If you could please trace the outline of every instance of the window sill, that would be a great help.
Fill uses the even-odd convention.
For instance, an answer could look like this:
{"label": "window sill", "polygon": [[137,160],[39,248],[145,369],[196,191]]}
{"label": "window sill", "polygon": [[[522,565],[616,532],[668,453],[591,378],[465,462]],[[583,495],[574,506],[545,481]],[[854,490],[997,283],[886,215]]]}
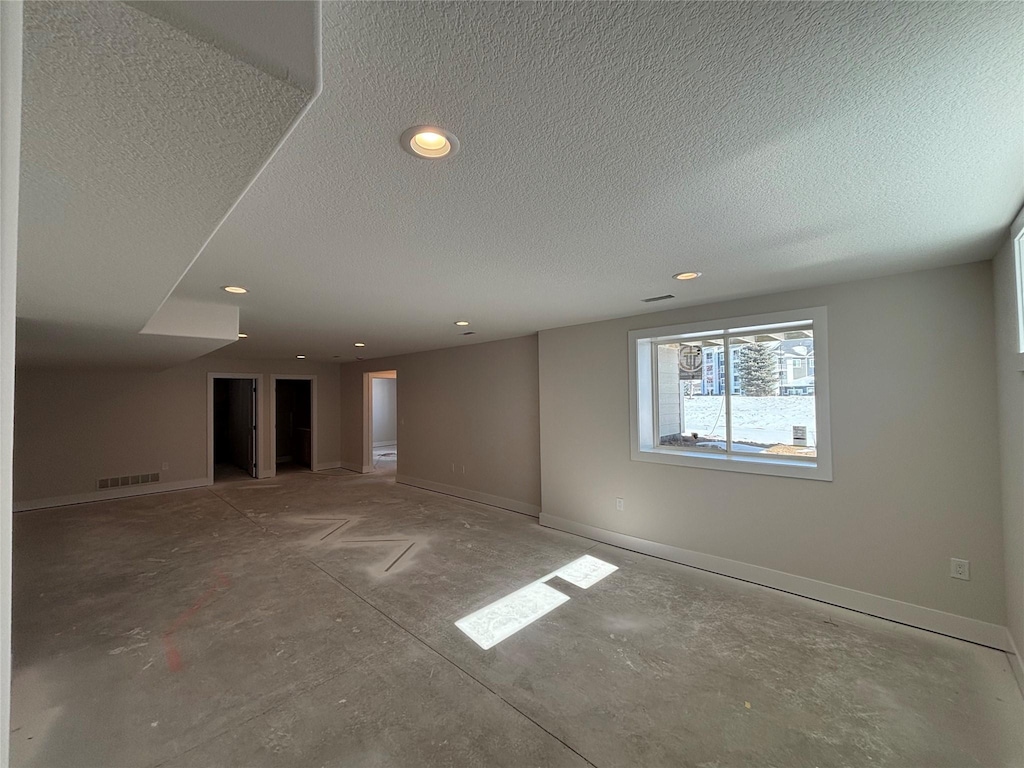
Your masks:
{"label": "window sill", "polygon": [[635,461],[717,470],[776,476],[781,477],[827,481],[833,480],[831,466],[820,461],[796,460],[781,458],[756,458],[736,454],[728,455],[707,455],[671,449],[647,448],[640,450],[633,448],[631,459]]}

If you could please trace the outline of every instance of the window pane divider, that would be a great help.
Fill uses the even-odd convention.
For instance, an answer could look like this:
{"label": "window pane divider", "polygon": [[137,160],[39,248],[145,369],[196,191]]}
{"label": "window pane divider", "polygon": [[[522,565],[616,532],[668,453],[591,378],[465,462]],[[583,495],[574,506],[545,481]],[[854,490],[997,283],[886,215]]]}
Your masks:
{"label": "window pane divider", "polygon": [[731,349],[730,339],[727,334],[723,339],[725,383],[724,396],[725,423],[726,429],[726,455],[733,455],[732,436],[731,400],[732,378],[732,372]]}
{"label": "window pane divider", "polygon": [[652,428],[653,426],[652,444],[657,447],[660,446],[661,440],[660,428],[661,420],[660,409],[661,389],[658,360],[658,343],[652,343],[651,348],[651,372],[654,395],[652,407],[653,417]]}

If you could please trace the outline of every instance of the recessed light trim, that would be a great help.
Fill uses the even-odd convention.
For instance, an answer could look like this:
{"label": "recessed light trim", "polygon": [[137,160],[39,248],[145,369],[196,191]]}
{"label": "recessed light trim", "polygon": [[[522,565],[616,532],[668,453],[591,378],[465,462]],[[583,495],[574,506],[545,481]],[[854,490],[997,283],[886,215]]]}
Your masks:
{"label": "recessed light trim", "polygon": [[239,286],[227,285],[229,286],[222,286],[222,290],[229,293],[236,294],[244,294],[248,292],[246,288]]}
{"label": "recessed light trim", "polygon": [[461,327],[469,326],[470,322],[467,320],[459,320],[454,322],[454,325]]}
{"label": "recessed light trim", "polygon": [[362,348],[366,346],[366,344],[362,342],[358,342],[354,343],[354,347]]}
{"label": "recessed light trim", "polygon": [[680,281],[691,280],[701,277],[702,273],[698,271],[687,271],[674,274],[673,278]]}
{"label": "recessed light trim", "polygon": [[306,355],[296,355],[296,358],[299,359],[306,359]]}
{"label": "recessed light trim", "polygon": [[402,148],[415,157],[422,159],[440,159],[454,155],[459,149],[459,141],[453,134],[443,129],[433,126],[420,125],[412,127],[403,132],[400,141]]}
{"label": "recessed light trim", "polygon": [[248,334],[240,332],[237,335],[239,339],[243,339],[248,338]]}

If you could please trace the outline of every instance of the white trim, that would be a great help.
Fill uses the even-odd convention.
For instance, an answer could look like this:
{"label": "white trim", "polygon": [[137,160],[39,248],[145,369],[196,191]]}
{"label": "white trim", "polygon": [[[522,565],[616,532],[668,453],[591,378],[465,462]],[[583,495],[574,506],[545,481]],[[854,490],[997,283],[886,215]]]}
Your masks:
{"label": "white trim", "polygon": [[[733,318],[726,318],[628,331],[630,439],[630,458],[634,461],[826,481],[833,480],[830,422],[827,309],[823,306]],[[798,322],[811,321],[815,343],[815,359],[816,457],[813,461],[778,458],[764,458],[741,454],[700,454],[680,450],[659,448],[653,432],[658,429],[657,399],[654,395],[654,368],[648,373],[647,368],[656,364],[653,346],[656,341],[680,336],[714,332],[727,336],[751,327]],[[651,392],[651,402],[640,396],[640,389]],[[726,376],[730,373],[729,352],[726,352]],[[731,439],[731,428],[727,419],[727,439]],[[646,434],[649,420],[652,426],[652,434]],[[727,377],[726,390],[732,385]]]}
{"label": "white trim", "polygon": [[255,382],[256,390],[255,412],[256,434],[256,479],[263,479],[274,476],[265,474],[260,460],[261,452],[261,444],[264,439],[260,413],[262,406],[262,374],[246,373],[219,373],[209,372],[208,377],[207,422],[207,446],[208,484],[212,485],[214,481],[214,379],[250,379]]}
{"label": "white trim", "polygon": [[534,517],[540,517],[540,507],[535,505],[520,501],[460,487],[396,474],[395,482],[399,484],[407,485],[468,500]]}
{"label": "white trim", "polygon": [[1024,209],[1023,207],[1011,225],[1010,236],[1014,269],[1018,343],[1017,352],[1017,370],[1024,371]]}
{"label": "white trim", "polygon": [[317,422],[318,418],[317,401],[317,375],[281,374],[271,374],[270,379],[271,384],[270,403],[270,458],[267,477],[276,477],[276,465],[277,461],[276,446],[277,442],[276,423],[277,416],[276,407],[276,386],[278,380],[310,380],[310,406],[311,456],[310,467],[311,471],[320,471],[320,466],[317,461],[318,455],[318,433]]}
{"label": "white trim", "polygon": [[0,768],[9,764],[11,694],[12,562],[13,451],[16,325],[16,297],[20,154],[21,150],[23,6],[21,2],[0,2]]}
{"label": "white trim", "polygon": [[122,488],[106,489],[55,497],[43,498],[15,503],[14,512],[25,512],[40,509],[73,505],[116,499],[154,494],[209,486],[213,483],[207,478],[198,478],[194,479],[130,486]]}
{"label": "white trim", "polygon": [[[376,371],[363,372],[363,404],[362,445],[362,473],[369,473],[374,471],[373,447],[373,380],[377,378],[397,379],[397,369],[392,368]],[[396,382],[396,416],[397,414],[397,380]]]}
{"label": "white trim", "polygon": [[334,461],[316,465],[313,471],[322,471],[340,468],[342,468],[342,462],[338,461]]}
{"label": "white trim", "polygon": [[1022,695],[1024,697],[1024,660],[1019,653],[1009,628],[1006,628],[1006,641],[1007,647],[1005,650],[1010,666]]}
{"label": "white trim", "polygon": [[1001,650],[1008,651],[1007,632],[1005,627],[836,585],[759,566],[683,549],[584,524],[543,513],[539,516],[541,525],[688,566],[730,577],[874,616]]}
{"label": "white trim", "polygon": [[361,465],[360,472],[365,473],[372,471],[372,381],[373,377],[371,373],[363,372],[363,398],[361,454]]}
{"label": "white trim", "polygon": [[344,461],[338,461],[338,468],[339,468],[358,473],[362,473],[364,470],[362,465],[357,463]]}

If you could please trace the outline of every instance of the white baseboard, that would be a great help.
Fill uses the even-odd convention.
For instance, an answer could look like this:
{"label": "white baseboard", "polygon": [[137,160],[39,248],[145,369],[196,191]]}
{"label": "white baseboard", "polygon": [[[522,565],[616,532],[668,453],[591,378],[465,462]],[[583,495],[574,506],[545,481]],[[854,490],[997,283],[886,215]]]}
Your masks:
{"label": "white baseboard", "polygon": [[342,463],[339,461],[317,464],[313,471],[323,471],[333,469],[342,468]]}
{"label": "white baseboard", "polygon": [[1022,658],[1017,648],[1010,630],[1006,628],[1006,642],[1008,647],[1006,651],[1010,665],[1022,694],[1024,696],[1024,658]]}
{"label": "white baseboard", "polygon": [[830,604],[1008,652],[1008,633],[1005,627],[848,588],[759,566],[683,549],[611,531],[543,513],[539,516],[541,525],[641,553]]}
{"label": "white baseboard", "polygon": [[19,512],[123,498],[208,486],[212,484],[209,478],[205,478],[168,482],[136,485],[119,488],[98,490],[84,493],[55,497],[44,498],[14,503],[14,511]]}
{"label": "white baseboard", "polygon": [[349,462],[343,461],[338,461],[338,468],[340,468],[355,472],[362,472],[362,465],[358,463]]}
{"label": "white baseboard", "polygon": [[524,502],[493,495],[456,486],[405,476],[396,476],[396,482],[403,484],[460,498],[500,508],[535,517],[540,517],[540,507]]}

